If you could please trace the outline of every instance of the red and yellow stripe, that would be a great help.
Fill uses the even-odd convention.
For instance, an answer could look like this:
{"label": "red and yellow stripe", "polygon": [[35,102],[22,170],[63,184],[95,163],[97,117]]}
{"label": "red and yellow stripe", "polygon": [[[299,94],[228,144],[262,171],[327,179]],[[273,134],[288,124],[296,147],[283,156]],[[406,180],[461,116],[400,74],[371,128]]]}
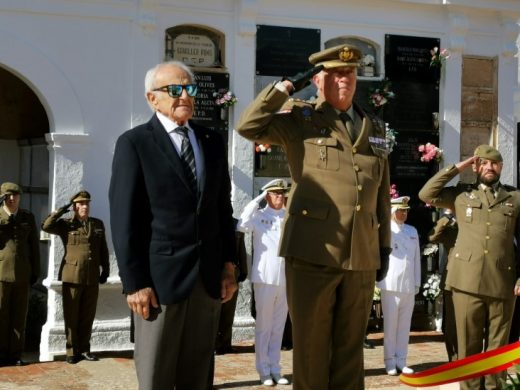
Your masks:
{"label": "red and yellow stripe", "polygon": [[409,374],[401,374],[399,378],[401,382],[409,386],[418,387],[438,386],[439,385],[461,381],[473,378],[496,373],[505,370],[514,364],[520,363],[520,342],[516,342],[494,350],[470,356],[466,358],[445,364],[419,373]]}

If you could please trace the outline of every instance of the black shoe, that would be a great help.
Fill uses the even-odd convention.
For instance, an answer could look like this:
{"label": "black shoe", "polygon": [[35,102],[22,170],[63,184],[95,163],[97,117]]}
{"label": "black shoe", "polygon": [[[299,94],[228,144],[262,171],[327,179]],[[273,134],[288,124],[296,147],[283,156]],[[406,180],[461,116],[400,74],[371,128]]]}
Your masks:
{"label": "black shoe", "polygon": [[367,339],[365,338],[364,342],[363,344],[365,349],[374,349],[375,347],[373,343]]}
{"label": "black shoe", "polygon": [[226,354],[235,353],[237,352],[234,348],[230,346],[225,346],[227,347],[221,347],[216,349],[215,352],[216,355],[222,355]]}
{"label": "black shoe", "polygon": [[293,347],[292,344],[288,344],[286,345],[282,344],[281,349],[282,350],[287,351],[292,350]]}
{"label": "black shoe", "polygon": [[97,357],[89,352],[85,352],[81,354],[82,358],[83,358],[88,361],[97,361],[99,360],[98,357]]}
{"label": "black shoe", "polygon": [[81,360],[76,356],[66,356],[66,362],[70,364],[75,364],[79,362]]}
{"label": "black shoe", "polygon": [[24,360],[19,359],[17,359],[14,361],[14,365],[17,366],[23,366],[27,364],[23,361]]}

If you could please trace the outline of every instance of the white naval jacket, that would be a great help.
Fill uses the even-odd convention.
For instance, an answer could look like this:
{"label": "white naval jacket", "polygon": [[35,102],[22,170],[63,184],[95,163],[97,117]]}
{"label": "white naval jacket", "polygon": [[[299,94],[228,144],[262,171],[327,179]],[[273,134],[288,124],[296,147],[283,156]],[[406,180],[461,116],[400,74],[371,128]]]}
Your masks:
{"label": "white naval jacket", "polygon": [[252,283],[261,283],[280,286],[285,286],[285,261],[283,257],[278,256],[278,252],[281,233],[282,223],[285,216],[285,208],[277,210],[267,206],[259,210],[259,203],[263,197],[256,197],[244,208],[237,226],[238,231],[253,233],[253,260],[250,275],[250,279]]}
{"label": "white naval jacket", "polygon": [[391,239],[392,251],[390,255],[388,272],[385,278],[376,285],[383,290],[405,293],[415,294],[415,287],[421,285],[421,268],[419,242],[418,234],[416,229],[410,225],[404,224],[399,224],[392,220],[391,223]]}

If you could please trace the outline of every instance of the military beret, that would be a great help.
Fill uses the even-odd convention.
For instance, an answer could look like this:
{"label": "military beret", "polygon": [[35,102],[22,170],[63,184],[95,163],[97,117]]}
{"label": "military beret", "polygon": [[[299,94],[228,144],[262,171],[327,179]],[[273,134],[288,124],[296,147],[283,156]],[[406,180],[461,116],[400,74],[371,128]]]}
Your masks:
{"label": "military beret", "polygon": [[89,201],[91,200],[91,196],[90,193],[84,190],[82,190],[72,196],[70,200],[72,203],[84,201]]}
{"label": "military beret", "polygon": [[504,160],[503,159],[499,151],[493,147],[489,145],[483,144],[484,145],[480,145],[475,149],[474,154],[474,156],[478,156],[478,157],[494,161],[498,161],[502,162]]}
{"label": "military beret", "polygon": [[410,209],[410,207],[408,204],[410,197],[406,196],[402,196],[400,197],[391,199],[391,206],[393,211],[399,209]]}
{"label": "military beret", "polygon": [[10,182],[5,182],[1,184],[0,189],[0,193],[2,194],[11,193],[22,194],[22,190],[20,186],[17,184]]}
{"label": "military beret", "polygon": [[287,181],[283,179],[275,179],[273,180],[272,180],[266,184],[260,189],[263,191],[287,191],[289,188]]}
{"label": "military beret", "polygon": [[308,61],[315,66],[322,65],[327,69],[341,67],[357,67],[362,56],[361,52],[356,46],[343,44],[326,49],[319,52],[311,54]]}

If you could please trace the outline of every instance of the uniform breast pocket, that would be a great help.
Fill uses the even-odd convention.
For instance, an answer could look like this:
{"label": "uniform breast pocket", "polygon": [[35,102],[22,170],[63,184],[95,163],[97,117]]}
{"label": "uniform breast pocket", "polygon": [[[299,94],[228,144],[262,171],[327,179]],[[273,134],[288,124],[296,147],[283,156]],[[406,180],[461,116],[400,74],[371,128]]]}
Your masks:
{"label": "uniform breast pocket", "polygon": [[467,199],[464,201],[457,204],[456,207],[457,210],[461,210],[463,211],[462,215],[458,214],[457,215],[459,222],[463,221],[467,223],[471,223],[480,221],[482,209],[482,202],[478,199]]}
{"label": "uniform breast pocket", "polygon": [[339,146],[337,139],[330,137],[321,137],[319,138],[309,138],[304,141],[305,151],[305,155],[304,159],[305,165],[320,169],[331,170],[339,170]]}
{"label": "uniform breast pocket", "polygon": [[77,245],[81,242],[80,241],[79,233],[75,231],[72,231],[68,233],[68,244],[71,245]]}

